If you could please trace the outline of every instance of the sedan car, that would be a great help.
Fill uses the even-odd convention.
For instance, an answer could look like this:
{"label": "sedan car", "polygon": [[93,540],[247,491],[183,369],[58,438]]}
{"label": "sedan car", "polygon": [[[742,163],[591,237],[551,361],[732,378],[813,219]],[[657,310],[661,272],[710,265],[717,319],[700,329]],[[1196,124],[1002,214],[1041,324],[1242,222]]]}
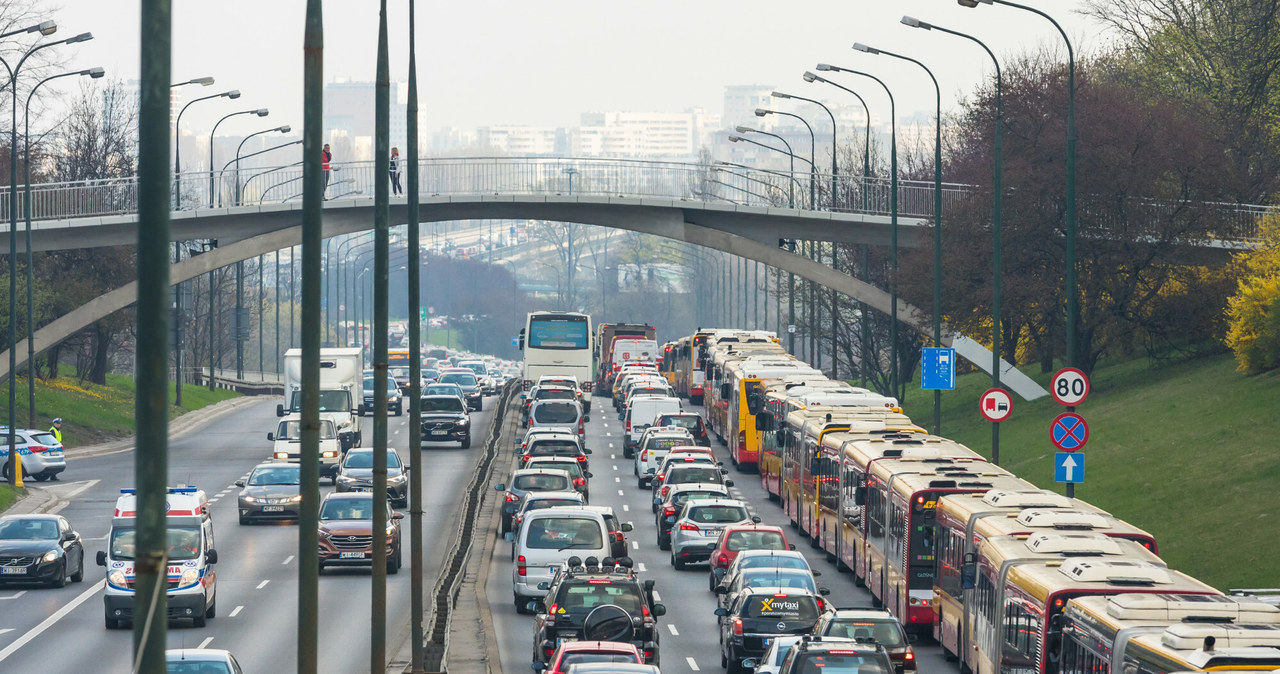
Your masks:
{"label": "sedan car", "polygon": [[469,370],[460,370],[455,369],[442,372],[437,380],[437,384],[455,384],[460,388],[469,409],[476,411],[481,411],[483,407],[483,395],[480,384],[475,374]]}
{"label": "sedan car", "polygon": [[220,649],[194,648],[192,649],[170,649],[165,651],[166,674],[242,674],[243,670],[234,657],[229,651]]}
{"label": "sedan car", "polygon": [[688,500],[670,530],[671,548],[671,563],[675,569],[680,570],[690,563],[705,561],[709,559],[723,530],[732,525],[751,522],[758,523],[759,517],[751,516],[742,501],[730,499]]}
{"label": "sedan car", "polygon": [[421,441],[424,445],[429,442],[458,442],[463,450],[471,446],[471,429],[469,412],[464,402],[455,396],[449,395],[421,396]]}
{"label": "sedan car", "polygon": [[[371,492],[373,488],[373,448],[355,448],[347,452],[336,479],[336,492]],[[396,451],[388,447],[387,454],[387,497],[398,507],[405,507],[408,503],[408,482],[405,473],[407,469],[401,462]]]}
{"label": "sedan car", "polygon": [[84,549],[82,540],[66,519],[58,515],[14,515],[0,517],[0,582],[42,582],[55,587],[64,587],[68,582],[82,582],[84,572]]}
{"label": "sedan car", "polygon": [[319,571],[323,572],[326,566],[368,566],[372,564],[374,539],[383,539],[387,548],[387,574],[396,574],[402,564],[401,532],[400,521],[403,517],[402,513],[388,511],[386,531],[376,537],[372,531],[373,501],[371,495],[364,493],[331,493],[326,495],[321,504],[319,516]]}
{"label": "sedan car", "polygon": [[300,492],[300,465],[287,463],[262,463],[253,469],[247,480],[237,480],[235,485],[243,488],[238,497],[238,509],[239,523],[243,525],[258,520],[299,519],[302,496]]}
{"label": "sedan car", "polygon": [[572,490],[572,477],[564,470],[523,469],[514,472],[510,486],[503,484],[495,485],[495,490],[505,492],[500,521],[499,534],[504,534],[511,530],[512,519],[528,494],[539,492],[556,492]]}
{"label": "sedan car", "polygon": [[[402,392],[395,379],[388,377],[386,381],[387,389],[387,411],[397,416],[402,416],[404,406]],[[372,415],[374,411],[375,378],[371,376],[366,376],[363,382],[362,402],[358,409],[359,416]]]}
{"label": "sedan car", "polygon": [[915,656],[907,635],[901,623],[888,611],[868,608],[839,609],[824,614],[814,629],[814,635],[825,637],[839,637],[860,640],[872,640],[883,646],[898,673],[917,671]]}

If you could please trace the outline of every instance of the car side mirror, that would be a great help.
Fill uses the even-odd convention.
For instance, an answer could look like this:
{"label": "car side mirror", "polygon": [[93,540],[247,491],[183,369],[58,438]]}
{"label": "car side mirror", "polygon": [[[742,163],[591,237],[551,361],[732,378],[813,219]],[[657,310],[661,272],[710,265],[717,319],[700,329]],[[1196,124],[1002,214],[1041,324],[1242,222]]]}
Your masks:
{"label": "car side mirror", "polygon": [[831,593],[831,589],[824,587],[819,587],[818,590],[819,595],[824,596],[829,596]]}
{"label": "car side mirror", "polygon": [[494,485],[494,490],[497,491],[504,491],[506,487],[504,483],[500,483],[496,485]]}
{"label": "car side mirror", "polygon": [[727,594],[728,588],[723,585],[717,585],[713,590],[714,594],[720,595]]}
{"label": "car side mirror", "polygon": [[107,555],[106,551],[101,550],[96,553],[96,561],[97,565],[105,567],[107,564]]}
{"label": "car side mirror", "polygon": [[514,534],[512,532],[508,532],[504,534],[504,540],[508,541],[509,542],[514,542],[515,538]]}
{"label": "car side mirror", "polygon": [[589,472],[584,472],[584,477],[588,478],[589,479],[593,477],[593,475],[592,473],[588,471]]}
{"label": "car side mirror", "polygon": [[276,413],[277,417],[281,417],[285,416],[284,406],[281,404],[276,405]]}
{"label": "car side mirror", "polygon": [[543,662],[539,661],[535,661],[531,663],[531,668],[533,672],[540,673],[545,670],[546,666]]}
{"label": "car side mirror", "polygon": [[270,441],[274,442],[275,438],[274,437],[274,433],[268,431],[267,436],[267,440]]}
{"label": "car side mirror", "polygon": [[721,617],[729,616],[729,611],[725,608],[721,607],[716,609],[715,608],[714,615]]}
{"label": "car side mirror", "polygon": [[78,534],[74,531],[70,531],[63,535],[62,540],[65,542],[70,542],[74,541],[78,538]]}
{"label": "car side mirror", "polygon": [[521,393],[521,394],[518,396],[520,400],[524,400],[527,398],[526,394]]}
{"label": "car side mirror", "polygon": [[235,483],[236,486],[241,487],[245,487],[245,481],[243,480],[237,480]]}
{"label": "car side mirror", "polygon": [[633,531],[633,524],[629,522],[625,522],[621,524],[620,528],[622,532],[629,532]]}
{"label": "car side mirror", "polygon": [[660,617],[666,614],[667,610],[664,604],[660,603],[653,604],[651,611],[655,617]]}
{"label": "car side mirror", "polygon": [[811,570],[811,575],[815,577],[815,578],[821,576],[822,574],[821,572],[816,570]]}
{"label": "car side mirror", "polygon": [[586,415],[583,417],[584,421],[585,422],[590,422],[591,420],[590,415]]}
{"label": "car side mirror", "polygon": [[394,512],[391,516],[392,521],[393,520],[401,520],[404,518],[404,514],[401,512]]}
{"label": "car side mirror", "polygon": [[720,471],[722,475],[727,475],[728,473],[728,469],[724,468],[720,468]]}
{"label": "car side mirror", "polygon": [[549,590],[550,584],[546,581],[542,581],[537,584],[537,589],[544,591]]}
{"label": "car side mirror", "polygon": [[753,516],[752,515],[751,520],[753,523],[758,524],[762,521],[760,517],[758,516]]}
{"label": "car side mirror", "polygon": [[754,671],[758,664],[757,660],[753,658],[745,658],[741,663],[741,667],[745,670],[750,671]]}
{"label": "car side mirror", "polygon": [[211,548],[206,552],[205,558],[206,564],[216,564],[218,561],[218,555],[216,549]]}
{"label": "car side mirror", "polygon": [[788,548],[790,551],[794,551],[796,550],[796,546],[794,544],[790,544],[789,543]]}
{"label": "car side mirror", "polygon": [[646,472],[647,474],[656,475],[656,468],[649,468]]}
{"label": "car side mirror", "polygon": [[592,454],[593,452],[593,450],[585,448],[583,450],[584,454]]}
{"label": "car side mirror", "polygon": [[526,610],[532,613],[536,613],[539,607],[537,602],[533,601],[529,601],[526,605]]}
{"label": "car side mirror", "polygon": [[734,485],[734,481],[732,480],[725,480],[723,484],[727,487],[733,487]]}

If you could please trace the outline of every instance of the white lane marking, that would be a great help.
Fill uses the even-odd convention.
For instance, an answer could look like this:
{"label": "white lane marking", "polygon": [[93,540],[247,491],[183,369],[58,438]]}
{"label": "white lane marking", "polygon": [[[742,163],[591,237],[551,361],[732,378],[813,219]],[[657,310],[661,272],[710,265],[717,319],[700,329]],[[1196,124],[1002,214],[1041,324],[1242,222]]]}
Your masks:
{"label": "white lane marking", "polygon": [[93,595],[102,590],[105,585],[105,579],[94,584],[73,600],[65,605],[38,625],[27,632],[4,649],[0,651],[0,663],[8,657],[41,634]]}
{"label": "white lane marking", "polygon": [[625,495],[623,491],[624,490],[618,490],[618,494],[621,496]]}
{"label": "white lane marking", "polygon": [[0,597],[0,600],[7,599],[16,599],[26,594],[27,590],[23,590],[17,592],[11,596]]}
{"label": "white lane marking", "polygon": [[244,608],[243,604],[235,608],[229,613],[229,617],[234,617],[240,613]]}
{"label": "white lane marking", "polygon": [[700,670],[695,660],[691,657],[686,657],[686,661],[692,671],[700,671]]}
{"label": "white lane marking", "polygon": [[103,536],[95,537],[82,537],[81,541],[95,541],[104,540],[108,537],[105,533]]}
{"label": "white lane marking", "polygon": [[197,648],[204,649],[215,637],[208,637],[201,641],[201,642]]}
{"label": "white lane marking", "polygon": [[215,497],[216,498],[209,499],[209,503],[212,504],[212,503],[216,503],[219,499]]}
{"label": "white lane marking", "polygon": [[615,482],[620,482],[620,477],[615,477]]}
{"label": "white lane marking", "polygon": [[612,469],[616,471],[618,470],[618,466],[616,465],[612,465]]}
{"label": "white lane marking", "polygon": [[673,636],[678,636],[679,632],[674,624],[668,624],[668,628],[670,632]]}
{"label": "white lane marking", "polygon": [[610,448],[614,448],[614,444],[612,443],[608,443]]}
{"label": "white lane marking", "polygon": [[293,555],[289,555],[282,563],[282,565],[287,565],[295,558]]}
{"label": "white lane marking", "polygon": [[641,562],[637,564],[637,570],[642,573],[646,572],[647,570],[643,562]]}
{"label": "white lane marking", "polygon": [[623,508],[624,512],[629,512],[629,505],[627,504],[623,504]]}
{"label": "white lane marking", "polygon": [[661,598],[658,592],[655,590],[653,594],[655,602],[656,601],[661,601]]}
{"label": "white lane marking", "polygon": [[1,635],[14,630],[11,628],[7,628],[3,629],[0,629],[0,635]]}
{"label": "white lane marking", "polygon": [[610,432],[606,432],[606,436],[612,437],[612,433]]}
{"label": "white lane marking", "polygon": [[611,454],[610,458],[612,459],[610,460],[616,460],[617,458],[616,454]]}
{"label": "white lane marking", "polygon": [[46,512],[50,514],[58,514],[67,507],[70,503],[70,501],[62,501]]}
{"label": "white lane marking", "polygon": [[66,500],[70,500],[87,489],[97,484],[101,480],[93,479],[78,484],[75,488],[70,490],[65,493],[60,495],[60,497]]}
{"label": "white lane marking", "polygon": [[260,584],[257,585],[255,589],[261,589],[265,587],[270,581],[268,578],[267,580],[263,580]]}
{"label": "white lane marking", "polygon": [[638,541],[632,541],[633,550],[634,549],[638,550],[640,546],[639,545]]}
{"label": "white lane marking", "polygon": [[[225,491],[229,491],[238,488],[237,485],[233,484],[232,485],[228,485]],[[244,479],[243,476],[242,479]]]}

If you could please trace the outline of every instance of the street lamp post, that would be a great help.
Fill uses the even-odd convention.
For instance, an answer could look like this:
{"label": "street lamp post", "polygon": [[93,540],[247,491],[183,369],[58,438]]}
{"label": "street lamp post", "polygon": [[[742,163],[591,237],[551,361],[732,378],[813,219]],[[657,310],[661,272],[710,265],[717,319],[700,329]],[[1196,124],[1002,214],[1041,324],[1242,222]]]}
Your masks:
{"label": "street lamp post", "polygon": [[209,156],[209,207],[214,209],[215,205],[214,191],[215,193],[215,175],[213,166],[214,158],[214,139],[218,126],[224,121],[232,117],[247,114],[254,114],[260,117],[264,117],[269,115],[269,110],[265,108],[234,112],[224,116],[214,125],[210,135]]}
{"label": "street lamp post", "polygon": [[[1003,193],[1002,188],[1002,75],[999,61],[989,47],[979,39],[971,35],[924,22],[909,16],[904,16],[901,21],[906,25],[927,30],[935,30],[965,38],[979,45],[990,56],[995,68],[995,122],[993,143],[994,159],[992,233],[993,258],[992,325],[992,388],[1001,387],[1000,379],[1002,262],[1001,258],[1002,212]],[[992,422],[992,463],[999,465],[999,423]]]}
{"label": "street lamp post", "polygon": [[26,315],[27,327],[27,356],[29,407],[28,411],[30,427],[35,427],[34,365],[33,266],[33,256],[31,236],[32,210],[31,204],[30,134],[29,130],[30,112],[30,103],[37,90],[45,83],[58,78],[73,76],[89,76],[95,79],[103,77],[105,73],[104,69],[97,67],[89,69],[64,73],[48,77],[37,83],[30,91],[24,108],[24,152],[23,156],[25,176],[24,200],[25,242],[27,261],[25,274],[27,299]]}
{"label": "street lamp post", "polygon": [[[815,69],[824,72],[842,72],[864,76],[879,83],[888,96],[891,112],[890,190],[891,216],[891,277],[889,281],[891,301],[890,342],[891,365],[890,370],[891,387],[894,396],[899,396],[898,331],[897,275],[898,267],[898,177],[896,143],[896,106],[891,90],[880,78],[865,72],[819,63]],[[814,74],[814,80],[822,79]]]}
{"label": "street lamp post", "polygon": [[[934,215],[935,219],[933,284],[933,341],[935,347],[942,347],[941,325],[942,308],[941,301],[942,235],[942,177],[941,154],[941,98],[940,87],[932,71],[920,61],[910,57],[892,52],[873,48],[861,43],[857,43],[852,47],[856,50],[873,55],[881,54],[916,64],[926,72],[934,85],[936,98],[935,143]],[[941,390],[935,389],[933,393],[934,411],[934,434],[940,434],[941,414]]]}
{"label": "street lamp post", "polygon": [[[256,136],[273,132],[291,133],[291,125],[284,125],[268,129],[250,134],[243,139],[237,148],[233,162],[227,162],[236,164],[234,173],[235,181],[235,194],[234,205],[241,205],[240,168],[240,163],[242,159],[241,151],[245,143],[250,139]],[[253,153],[247,156],[253,156],[277,148],[268,148],[261,151]],[[297,141],[294,143],[289,143],[276,147],[285,147],[302,141]],[[223,173],[226,171],[226,166],[224,166]]]}
{"label": "street lamp post", "polygon": [[240,90],[231,90],[221,93],[194,99],[183,106],[177,115],[174,126],[175,138],[174,188],[174,210],[180,210],[182,206],[180,183],[181,174],[180,161],[180,122],[182,114],[192,105],[198,102],[219,98],[238,99],[241,95]]}

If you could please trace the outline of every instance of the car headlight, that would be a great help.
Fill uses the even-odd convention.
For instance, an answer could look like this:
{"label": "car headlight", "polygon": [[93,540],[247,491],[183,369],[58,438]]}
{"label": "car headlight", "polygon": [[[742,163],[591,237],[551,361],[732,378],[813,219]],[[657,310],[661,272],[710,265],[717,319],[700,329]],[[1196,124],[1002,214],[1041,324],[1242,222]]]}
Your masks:
{"label": "car headlight", "polygon": [[124,573],[121,571],[117,570],[111,572],[108,576],[108,580],[110,584],[120,587],[124,587],[126,584],[126,579]]}
{"label": "car headlight", "polygon": [[192,568],[187,568],[182,574],[180,584],[184,586],[194,584],[198,579],[198,573],[196,569]]}
{"label": "car headlight", "polygon": [[301,502],[302,500],[302,495],[300,494],[289,498],[289,502],[294,503]]}
{"label": "car headlight", "polygon": [[393,535],[395,531],[394,524],[388,523],[386,527],[386,534],[389,536]]}
{"label": "car headlight", "polygon": [[318,537],[321,539],[327,540],[330,535],[328,531],[323,529],[318,529]]}
{"label": "car headlight", "polygon": [[61,552],[59,549],[53,549],[44,554],[42,558],[43,562],[51,562],[56,560],[60,556]]}
{"label": "car headlight", "polygon": [[388,477],[388,483],[391,484],[402,485],[406,480],[406,476],[402,474],[399,475]]}
{"label": "car headlight", "polygon": [[462,417],[457,420],[456,424],[461,426],[469,425],[470,419],[469,417]]}
{"label": "car headlight", "polygon": [[337,482],[344,484],[349,484],[357,481],[353,478],[341,475],[337,477]]}
{"label": "car headlight", "polygon": [[322,458],[336,458],[338,454],[336,451],[326,451],[321,453]]}
{"label": "car headlight", "polygon": [[253,497],[248,495],[244,495],[240,497],[243,502],[248,503],[253,503],[257,500]]}

